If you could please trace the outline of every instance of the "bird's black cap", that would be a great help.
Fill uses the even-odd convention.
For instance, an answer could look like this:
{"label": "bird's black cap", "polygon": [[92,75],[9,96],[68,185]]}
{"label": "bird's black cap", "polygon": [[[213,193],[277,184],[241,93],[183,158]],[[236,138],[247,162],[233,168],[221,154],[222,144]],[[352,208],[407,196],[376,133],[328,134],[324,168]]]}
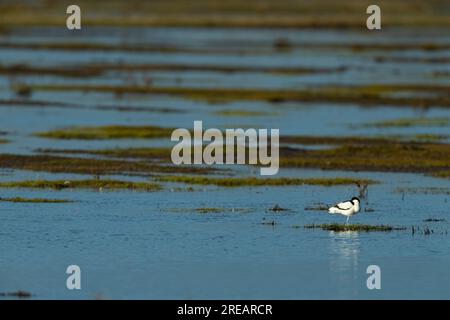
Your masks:
{"label": "bird's black cap", "polygon": [[360,201],[361,200],[357,197],[353,197],[351,200],[351,201],[358,200],[359,203]]}

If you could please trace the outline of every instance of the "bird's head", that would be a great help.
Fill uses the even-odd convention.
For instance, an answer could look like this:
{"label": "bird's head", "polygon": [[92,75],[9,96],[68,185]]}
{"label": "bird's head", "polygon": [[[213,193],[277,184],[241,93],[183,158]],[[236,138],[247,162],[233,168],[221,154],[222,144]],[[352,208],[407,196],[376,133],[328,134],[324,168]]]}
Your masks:
{"label": "bird's head", "polygon": [[356,197],[353,197],[351,200],[352,203],[354,204],[358,203],[359,204],[360,203],[360,199]]}

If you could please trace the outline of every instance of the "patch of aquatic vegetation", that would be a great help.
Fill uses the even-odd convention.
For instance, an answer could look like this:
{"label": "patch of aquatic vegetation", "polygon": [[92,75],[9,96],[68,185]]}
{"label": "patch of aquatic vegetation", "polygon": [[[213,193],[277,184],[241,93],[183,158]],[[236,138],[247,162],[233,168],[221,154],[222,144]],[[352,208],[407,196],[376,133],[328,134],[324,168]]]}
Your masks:
{"label": "patch of aquatic vegetation", "polygon": [[[311,150],[298,148],[280,147],[280,167],[301,168],[316,168],[332,170],[367,171],[400,172],[410,172],[423,173],[438,177],[446,178],[450,177],[450,144],[437,143],[430,141],[411,141],[411,137],[361,137],[297,136],[280,136],[280,144],[327,145],[326,149]],[[87,154],[121,158],[150,159],[154,161],[170,161],[171,148],[129,148],[127,149],[78,150],[52,149],[45,149],[37,151],[48,153]],[[167,170],[193,170],[196,168],[180,166],[175,168],[169,166]],[[245,155],[248,156],[248,148]],[[162,170],[158,168],[154,171]],[[201,170],[207,168],[197,168]]]}
{"label": "patch of aquatic vegetation", "polygon": [[406,230],[406,227],[397,227],[386,225],[376,225],[354,224],[347,225],[343,224],[309,224],[304,226],[305,229],[320,229],[328,231],[344,232],[349,231],[361,231],[365,232],[374,231],[380,231],[384,232],[391,231],[397,231]]}
{"label": "patch of aquatic vegetation", "polygon": [[[104,156],[105,157],[146,159],[157,160],[171,160],[171,148],[159,147],[145,147],[143,148],[125,148],[103,149],[58,149],[52,148],[36,149],[35,152],[46,154],[94,155]],[[398,140],[379,138],[349,137],[331,137],[297,136],[282,136],[280,139],[281,143],[312,145],[359,144],[383,144]],[[191,147],[191,155],[195,152]],[[283,150],[289,150],[289,148],[280,148]],[[248,148],[246,148],[246,154],[248,154]]]}
{"label": "patch of aquatic vegetation", "polygon": [[32,198],[12,197],[14,198],[0,198],[0,202],[4,202],[23,203],[70,203],[74,202],[73,200],[57,199],[34,198],[33,198]]}
{"label": "patch of aquatic vegetation", "polygon": [[42,67],[32,66],[20,64],[10,65],[6,65],[0,64],[0,74],[13,75],[51,75],[77,78],[78,77],[90,77],[99,76],[103,73],[97,70],[84,68],[74,67],[69,68],[60,66],[56,68],[52,67]]}
{"label": "patch of aquatic vegetation", "polygon": [[450,188],[438,187],[411,187],[407,188],[398,188],[395,190],[397,193],[414,194],[420,194],[441,195],[450,195]]}
{"label": "patch of aquatic vegetation", "polygon": [[181,109],[172,108],[166,107],[142,107],[126,106],[122,106],[116,105],[118,106],[108,105],[97,105],[90,108],[93,109],[104,111],[130,112],[149,113],[156,113],[173,114],[177,114],[186,113],[186,111]]}
{"label": "patch of aquatic vegetation", "polygon": [[[252,46],[239,42],[235,45],[229,41],[230,46],[222,47],[192,47],[172,45],[98,43],[78,41],[62,42],[51,42],[47,41],[14,43],[10,42],[0,42],[0,48],[15,49],[44,50],[71,51],[100,51],[182,53],[203,54],[250,54],[254,55],[278,52],[289,52],[296,49],[334,50],[348,50],[353,52],[370,51],[397,51],[414,50],[429,51],[448,50],[450,45],[443,43],[324,43],[311,42],[293,43],[286,39],[275,39],[272,45],[265,43],[258,44],[252,41]],[[79,66],[79,70],[74,73],[81,77],[86,77],[90,74],[101,74],[110,71],[123,71],[127,72],[140,71],[193,71],[200,72],[204,71],[230,73],[257,72],[290,75],[312,74],[340,72],[347,71],[348,67],[325,68],[252,66],[193,65],[189,64],[184,65],[176,64],[88,64]],[[449,59],[445,57],[422,58],[418,57],[401,57],[378,56],[373,59],[380,64],[387,61],[403,62],[448,63]],[[28,67],[22,64],[18,73],[33,74],[41,69],[45,74],[74,77],[68,73],[68,68],[64,66],[42,68]],[[7,67],[3,73],[16,74],[16,70]],[[55,68],[63,68],[62,72]]]}
{"label": "patch of aquatic vegetation", "polygon": [[196,207],[195,212],[203,214],[216,213],[247,213],[252,211],[251,209],[243,208],[224,208],[206,207],[200,207],[202,208],[197,208]]}
{"label": "patch of aquatic vegetation", "polygon": [[253,211],[255,211],[249,208],[241,208],[211,207],[199,207],[201,208],[196,208],[192,209],[188,208],[174,208],[164,209],[163,211],[174,213],[182,213],[191,212],[193,211],[197,213],[204,214],[225,213],[248,213]]}
{"label": "patch of aquatic vegetation", "polygon": [[266,225],[271,226],[273,227],[277,225],[277,222],[275,220],[271,220],[264,218],[263,217],[262,222],[259,223],[262,225]]}
{"label": "patch of aquatic vegetation", "polygon": [[440,178],[450,178],[450,170],[446,170],[444,171],[439,171],[431,173],[432,176]]}
{"label": "patch of aquatic vegetation", "polygon": [[102,149],[98,150],[76,149],[37,149],[36,152],[48,154],[75,154],[92,155],[96,155],[108,157],[123,158],[137,158],[157,160],[170,160],[171,148],[117,148],[115,149]]}
{"label": "patch of aquatic vegetation", "polygon": [[[24,99],[0,99],[0,106],[11,107],[11,106],[23,108],[55,108],[68,109],[66,108],[97,110],[106,111],[129,112],[156,113],[184,113],[187,111],[179,109],[166,107],[142,107],[132,106],[110,105],[84,105],[73,103],[60,102]],[[17,88],[18,86],[14,87]]]}
{"label": "patch of aquatic vegetation", "polygon": [[190,192],[201,191],[203,190],[198,190],[192,187],[184,187],[186,188],[180,187],[173,187],[168,190],[171,192]]}
{"label": "patch of aquatic vegetation", "polygon": [[160,182],[181,183],[200,185],[214,185],[223,187],[260,186],[278,186],[301,185],[315,185],[326,186],[349,185],[358,184],[356,183],[372,184],[377,182],[371,180],[347,178],[272,178],[257,178],[253,177],[239,178],[226,177],[222,178],[217,177],[173,176],[160,176],[155,179]]}
{"label": "patch of aquatic vegetation", "polygon": [[374,57],[374,60],[379,63],[389,62],[400,63],[417,63],[438,64],[447,64],[450,62],[450,58],[448,57],[426,57],[420,56],[420,57],[398,56],[376,56],[378,57]]}
{"label": "patch of aquatic vegetation", "polygon": [[19,99],[0,99],[0,106],[4,106],[9,107],[13,106],[16,107],[27,107],[38,108],[36,107],[45,108],[82,108],[82,106],[77,104],[62,102],[48,101],[34,100],[18,98]]}
{"label": "patch of aquatic vegetation", "polygon": [[[215,102],[219,101],[265,101],[275,103],[293,101],[339,103],[355,103],[360,105],[381,106],[387,105],[394,106],[426,107],[433,106],[450,107],[450,98],[446,93],[450,90],[450,86],[440,85],[374,85],[341,87],[333,86],[316,89],[274,90],[231,88],[193,88],[171,87],[131,86],[85,85],[69,84],[43,84],[27,86],[28,91],[62,91],[105,92],[117,94],[135,93],[144,94],[155,94],[181,96],[189,99]],[[408,91],[413,95],[409,97],[397,97],[388,94]],[[438,96],[413,96],[419,92],[442,94]]]}
{"label": "patch of aquatic vegetation", "polygon": [[428,218],[423,220],[425,222],[444,222],[447,220],[443,218]]}
{"label": "patch of aquatic vegetation", "polygon": [[[71,77],[88,77],[99,76],[107,72],[116,71],[127,72],[131,72],[135,71],[140,72],[159,71],[176,72],[215,72],[230,73],[259,72],[281,74],[310,74],[340,72],[344,71],[348,68],[343,67],[335,68],[321,68],[287,67],[255,66],[206,65],[184,64],[120,64],[87,64],[70,67],[64,66],[55,66],[39,67],[21,64],[17,65],[4,65],[0,64],[0,74],[25,75],[49,75]],[[102,44],[86,43],[83,48],[86,50],[108,48],[112,50],[121,48],[125,51],[140,51],[164,51],[164,48],[141,46],[143,45],[133,47],[128,45],[123,47],[112,44]],[[60,43],[58,44],[48,44],[48,49],[79,49],[82,47],[80,43]],[[27,44],[17,44],[17,49],[23,48]],[[38,48],[43,48],[46,43],[40,43]],[[178,49],[173,48],[173,51],[183,51],[182,47]],[[211,48],[210,50],[220,52],[220,49]],[[30,44],[30,49],[36,46],[36,44]],[[0,42],[0,47],[6,46]],[[14,44],[10,44],[10,48],[14,46]],[[208,49],[202,49],[207,53]],[[193,49],[186,49],[187,52]]]}
{"label": "patch of aquatic vegetation", "polygon": [[0,188],[19,188],[42,189],[51,189],[55,190],[72,189],[76,189],[121,190],[157,191],[162,189],[160,185],[155,183],[135,182],[116,180],[106,180],[93,179],[91,180],[35,180],[11,182],[0,182]]}
{"label": "patch of aquatic vegetation", "polygon": [[240,110],[239,110],[221,110],[213,113],[220,116],[239,117],[244,117],[263,116],[270,116],[275,114],[273,113],[261,111]]}
{"label": "patch of aquatic vegetation", "polygon": [[[150,147],[148,148],[125,148],[103,149],[55,149],[51,148],[43,149],[36,149],[35,151],[40,153],[59,154],[74,154],[95,155],[99,155],[108,157],[127,158],[163,159],[170,160],[171,148],[162,148]],[[376,137],[348,136],[341,137],[335,136],[280,136],[280,144],[324,145],[341,145],[345,144],[354,145],[365,145],[369,144],[380,145],[388,144],[394,142],[401,142],[400,138]],[[288,152],[290,148],[280,148]],[[191,148],[191,155],[195,151]],[[248,147],[245,152],[248,153]]]}
{"label": "patch of aquatic vegetation", "polygon": [[450,118],[440,117],[435,118],[404,118],[391,120],[387,120],[378,122],[363,124],[360,126],[367,127],[387,128],[396,127],[445,127],[450,126]]}
{"label": "patch of aquatic vegetation", "polygon": [[[427,236],[432,235],[448,235],[448,231],[447,230],[442,228],[436,229],[430,228],[430,227],[426,225],[424,226],[412,226],[411,229],[411,234],[413,235],[418,234]],[[445,219],[436,219],[430,218],[432,219],[425,219],[424,222],[445,222]]]}
{"label": "patch of aquatic vegetation", "polygon": [[410,136],[410,140],[414,141],[425,142],[443,142],[448,140],[449,138],[450,140],[450,135],[438,134],[418,134],[411,137]]}
{"label": "patch of aquatic vegetation", "polygon": [[116,139],[135,138],[133,139],[164,138],[169,137],[174,129],[172,128],[164,128],[156,126],[122,126],[118,125],[116,126],[88,127],[75,127],[38,133],[36,135],[40,137],[59,139],[69,139],[92,140]]}
{"label": "patch of aquatic vegetation", "polygon": [[218,208],[207,207],[203,207],[201,208],[197,208],[194,210],[198,213],[206,214],[209,213],[218,213],[222,212],[222,209]]}
{"label": "patch of aquatic vegetation", "polygon": [[395,142],[399,142],[399,138],[387,137],[381,136],[383,137],[348,136],[280,136],[280,143],[291,144],[316,145],[341,145],[345,144],[352,145],[381,145],[390,143]]}
{"label": "patch of aquatic vegetation", "polygon": [[2,139],[0,139],[0,144],[3,144],[8,143],[8,140]]}
{"label": "patch of aquatic vegetation", "polygon": [[[254,1],[246,1],[230,0],[225,2],[219,1],[199,0],[194,2],[185,0],[159,1],[144,2],[136,0],[114,2],[113,6],[105,7],[102,2],[80,0],[76,3],[82,8],[88,8],[90,14],[83,18],[83,23],[92,26],[140,27],[156,27],[251,28],[361,28],[361,8],[365,8],[367,4],[363,5],[360,1],[351,1],[332,3],[328,1],[270,1],[266,0]],[[420,27],[433,26],[442,27],[450,25],[445,14],[448,9],[445,1],[437,1],[423,2],[416,0],[398,0],[383,3],[383,10],[389,13],[383,19],[383,23],[390,26],[409,26]],[[9,2],[2,6],[2,19],[0,23],[0,27],[8,28],[16,26],[59,26],[65,22],[65,15],[60,17],[57,2],[46,2],[27,7],[23,2]],[[436,16],[436,12],[443,14]]]}
{"label": "patch of aquatic vegetation", "polygon": [[20,291],[8,292],[0,292],[0,297],[5,297],[22,298],[28,298],[32,297],[32,294],[30,292],[19,290]]}
{"label": "patch of aquatic vegetation", "polygon": [[426,173],[438,177],[450,177],[450,145],[446,144],[420,143],[397,143],[391,142],[387,144],[347,145],[343,145],[336,148],[323,150],[307,150],[285,149],[280,149],[280,165],[286,167],[293,167],[316,168],[335,170],[372,171],[411,172],[415,172]]}
{"label": "patch of aquatic vegetation", "polygon": [[15,169],[36,171],[87,174],[98,175],[113,174],[134,175],[158,173],[208,173],[215,172],[219,170],[208,167],[178,166],[172,165],[160,165],[144,162],[119,160],[63,157],[48,155],[24,155],[0,154],[0,167],[5,168]]}
{"label": "patch of aquatic vegetation", "polygon": [[291,211],[290,209],[282,207],[277,204],[276,205],[268,209],[268,211],[275,212]]}

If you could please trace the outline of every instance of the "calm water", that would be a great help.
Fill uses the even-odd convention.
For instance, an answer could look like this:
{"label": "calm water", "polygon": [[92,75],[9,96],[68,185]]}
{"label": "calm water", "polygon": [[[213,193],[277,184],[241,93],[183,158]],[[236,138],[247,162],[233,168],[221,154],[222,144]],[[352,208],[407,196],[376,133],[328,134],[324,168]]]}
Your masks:
{"label": "calm water", "polygon": [[[359,177],[380,180],[380,184],[371,186],[361,213],[350,219],[356,223],[404,226],[408,230],[385,233],[332,232],[292,227],[313,223],[345,222],[344,218],[304,208],[319,203],[330,204],[358,194],[354,186],[327,187],[313,186],[241,188],[195,187],[195,192],[171,191],[172,185],[159,192],[101,192],[82,190],[51,191],[47,190],[1,189],[0,197],[36,197],[70,199],[78,202],[66,204],[33,204],[0,202],[0,292],[23,290],[32,292],[35,298],[93,299],[99,296],[107,298],[234,298],[294,299],[299,298],[349,299],[395,298],[450,298],[449,249],[450,194],[448,180],[431,178],[418,174],[347,172],[281,169],[279,175],[294,177]],[[283,88],[298,88],[334,84],[411,83],[448,84],[449,77],[431,77],[434,71],[450,71],[450,64],[402,63],[375,63],[374,56],[449,56],[449,51],[371,51],[353,52],[346,50],[302,48],[301,43],[411,43],[450,43],[449,35],[435,30],[390,30],[368,38],[366,33],[318,31],[189,29],[90,29],[73,36],[61,31],[43,28],[35,31],[19,29],[10,35],[0,36],[2,42],[26,43],[79,41],[110,44],[146,44],[168,45],[183,49],[222,49],[222,53],[150,53],[94,51],[79,52],[14,49],[0,48],[0,63],[5,64],[23,64],[40,66],[77,65],[96,62],[161,63],[262,66],[349,67],[348,71],[328,74],[282,75],[263,73],[178,72],[151,72],[152,84],[156,86]],[[167,96],[126,95],[121,99],[109,94],[73,92],[35,92],[32,100],[75,103],[76,106],[61,108],[34,108],[23,106],[0,106],[0,131],[7,131],[10,143],[0,145],[0,153],[34,154],[37,148],[98,148],[168,146],[169,140],[54,141],[30,136],[34,132],[76,125],[159,125],[192,128],[194,120],[203,120],[205,127],[230,128],[244,126],[280,128],[281,134],[334,135],[391,135],[450,134],[450,127],[354,128],[353,124],[409,117],[450,117],[450,111],[439,108],[422,111],[406,108],[364,108],[354,105],[242,102],[212,104]],[[13,80],[28,83],[119,84],[142,83],[143,72],[109,72],[101,77],[82,79],[47,76],[18,76]],[[46,173],[1,169],[0,181],[91,178],[83,175]],[[109,111],[94,109],[99,105],[177,108],[184,113],[132,112]],[[66,267],[72,264],[80,265],[82,272],[82,291],[66,290]],[[368,291],[366,268],[372,264],[380,265],[382,272],[382,290]],[[268,111],[269,115],[256,117],[221,117],[213,112],[224,109]],[[447,188],[447,194],[400,193],[397,188],[423,188],[428,187]],[[271,45],[281,36],[296,45],[290,52],[273,52]],[[15,98],[9,86],[12,77],[0,75],[0,99]],[[220,213],[199,214],[195,208],[214,207],[227,209]],[[411,234],[412,225],[435,230],[431,235]],[[248,168],[233,168],[238,175],[254,175]],[[267,210],[276,204],[291,210],[277,213]],[[446,219],[441,222],[423,222],[429,218]],[[119,177],[114,178],[145,181],[145,178]],[[260,223],[275,220],[275,226]]]}

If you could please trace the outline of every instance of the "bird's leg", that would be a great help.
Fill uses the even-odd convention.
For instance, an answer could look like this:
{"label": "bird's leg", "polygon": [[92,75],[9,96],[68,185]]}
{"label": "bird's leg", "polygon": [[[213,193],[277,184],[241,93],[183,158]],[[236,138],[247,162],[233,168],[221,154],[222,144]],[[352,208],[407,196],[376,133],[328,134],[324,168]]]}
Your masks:
{"label": "bird's leg", "polygon": [[348,225],[349,217],[349,215],[347,218],[346,225]]}

